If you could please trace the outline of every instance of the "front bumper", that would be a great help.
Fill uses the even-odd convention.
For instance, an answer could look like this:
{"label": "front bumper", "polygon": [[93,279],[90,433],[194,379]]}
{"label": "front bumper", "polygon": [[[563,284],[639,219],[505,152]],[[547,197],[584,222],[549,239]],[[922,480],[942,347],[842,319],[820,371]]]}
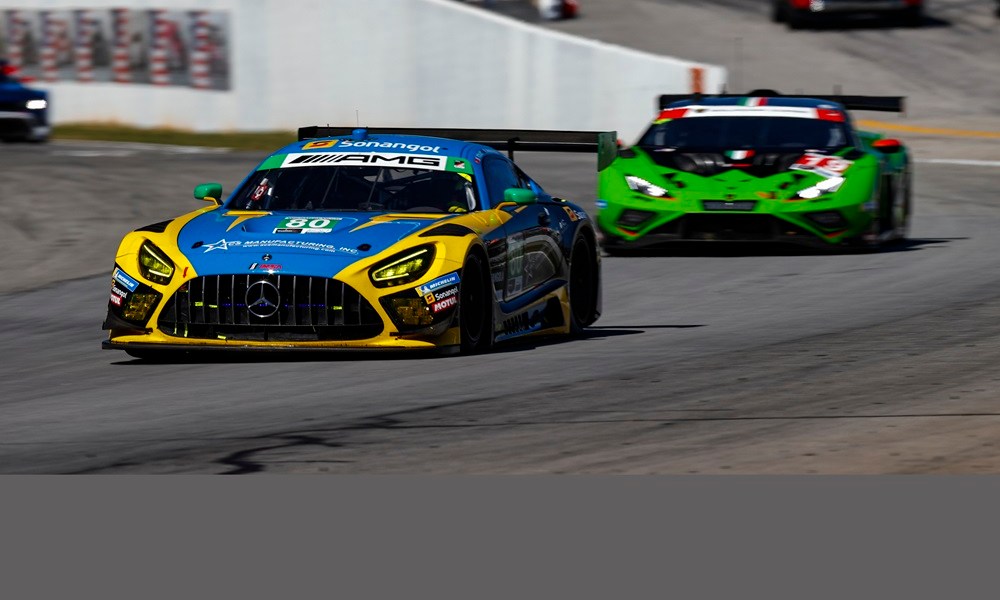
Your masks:
{"label": "front bumper", "polygon": [[[104,326],[111,333],[103,348],[128,350],[157,349],[257,350],[402,349],[427,349],[460,344],[456,322],[457,302],[431,315],[430,305],[410,287],[385,291],[377,297],[369,298],[344,282],[322,277],[252,274],[195,277],[168,289],[157,289],[132,276],[122,277],[118,266]],[[391,309],[396,305],[385,299],[405,296],[414,307],[428,306],[426,318],[419,323],[408,323]],[[146,314],[142,308],[152,294],[156,299]]]}
{"label": "front bumper", "polygon": [[19,139],[23,140],[40,141],[47,139],[51,131],[49,126],[45,124],[44,120],[34,113],[27,111],[22,112],[6,111],[0,111],[0,139],[9,140]]}
{"label": "front bumper", "polygon": [[[745,210],[703,210],[702,200],[681,202],[652,200],[640,197],[631,197],[620,203],[608,202],[606,207],[598,213],[597,224],[603,234],[602,247],[607,248],[642,248],[678,242],[757,242],[784,243],[816,247],[831,247],[863,236],[872,229],[873,217],[863,206],[855,203],[823,202],[739,201],[730,204],[748,203],[752,208]],[[830,224],[820,225],[816,219],[820,215],[835,217]],[[728,204],[720,201],[708,201],[723,205]]]}

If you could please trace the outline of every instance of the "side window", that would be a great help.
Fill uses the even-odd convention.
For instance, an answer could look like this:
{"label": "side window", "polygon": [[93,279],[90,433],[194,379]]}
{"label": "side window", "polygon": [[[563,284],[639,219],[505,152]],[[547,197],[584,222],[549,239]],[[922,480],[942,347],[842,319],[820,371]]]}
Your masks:
{"label": "side window", "polygon": [[540,185],[532,179],[518,167],[515,165],[514,167],[520,183],[518,186],[525,189],[530,189],[541,195],[545,195],[545,194]]}
{"label": "side window", "polygon": [[484,165],[487,193],[488,191],[491,207],[503,201],[504,190],[513,187],[523,187],[521,179],[512,164],[502,157],[488,156],[485,160]]}

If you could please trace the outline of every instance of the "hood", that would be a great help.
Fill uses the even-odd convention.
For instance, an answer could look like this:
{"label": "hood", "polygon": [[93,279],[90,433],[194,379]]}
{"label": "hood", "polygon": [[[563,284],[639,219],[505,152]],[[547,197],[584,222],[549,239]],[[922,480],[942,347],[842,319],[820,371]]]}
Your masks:
{"label": "hood", "polygon": [[647,154],[656,165],[674,170],[690,173],[706,177],[716,175],[722,172],[735,169],[758,178],[762,178],[790,171],[791,167],[804,153],[800,151],[790,152],[756,152],[752,150],[738,150],[719,152],[686,152],[651,150]]}
{"label": "hood", "polygon": [[622,164],[620,171],[641,176],[643,172],[659,175],[670,190],[681,195],[693,193],[697,196],[726,198],[751,191],[774,192],[781,196],[826,178],[844,176],[849,170],[871,162],[871,156],[854,149],[846,149],[835,154],[814,151],[776,152],[761,152],[750,150],[738,150],[718,152],[693,152],[657,151],[650,149],[635,149],[629,158],[636,163],[633,170]]}
{"label": "hood", "polygon": [[48,94],[44,91],[25,87],[19,82],[11,80],[0,82],[0,102],[7,102],[24,101],[36,99],[46,99]]}
{"label": "hood", "polygon": [[263,272],[297,275],[333,276],[355,261],[376,255],[405,237],[454,216],[418,218],[409,215],[345,212],[295,212],[263,213],[247,211],[230,211],[220,208],[197,217],[185,225],[178,236],[178,247],[188,258],[199,275],[237,274]]}

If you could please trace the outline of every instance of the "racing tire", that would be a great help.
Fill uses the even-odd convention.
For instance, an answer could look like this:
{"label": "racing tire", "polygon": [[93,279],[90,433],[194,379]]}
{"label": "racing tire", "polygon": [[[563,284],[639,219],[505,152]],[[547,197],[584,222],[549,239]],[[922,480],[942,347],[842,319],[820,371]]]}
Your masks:
{"label": "racing tire", "polygon": [[906,8],[901,15],[901,22],[904,26],[914,28],[920,27],[923,25],[924,17],[922,7],[917,6]]}
{"label": "racing tire", "polygon": [[492,305],[487,284],[487,275],[481,258],[476,254],[469,254],[462,271],[460,290],[459,321],[462,354],[482,353],[489,350],[493,344]]}
{"label": "racing tire", "polygon": [[798,30],[807,28],[810,24],[811,20],[807,12],[796,9],[788,9],[785,15],[786,22],[789,29]]}
{"label": "racing tire", "polygon": [[594,253],[587,239],[581,235],[574,243],[570,258],[569,289],[570,317],[570,332],[575,335],[580,334],[584,328],[592,324],[596,319],[597,280],[595,272],[595,258]]}
{"label": "racing tire", "polygon": [[787,20],[785,0],[773,0],[771,12],[771,21],[775,23],[783,23]]}

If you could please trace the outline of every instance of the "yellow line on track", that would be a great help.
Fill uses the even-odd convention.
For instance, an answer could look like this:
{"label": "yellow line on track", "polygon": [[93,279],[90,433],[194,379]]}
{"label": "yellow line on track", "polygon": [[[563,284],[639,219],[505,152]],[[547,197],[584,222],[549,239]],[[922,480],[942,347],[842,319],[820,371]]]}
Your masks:
{"label": "yellow line on track", "polygon": [[860,120],[856,122],[863,128],[868,128],[911,133],[959,137],[982,138],[1000,138],[1000,132],[996,132],[956,129],[950,128],[939,128],[905,125],[873,120]]}

